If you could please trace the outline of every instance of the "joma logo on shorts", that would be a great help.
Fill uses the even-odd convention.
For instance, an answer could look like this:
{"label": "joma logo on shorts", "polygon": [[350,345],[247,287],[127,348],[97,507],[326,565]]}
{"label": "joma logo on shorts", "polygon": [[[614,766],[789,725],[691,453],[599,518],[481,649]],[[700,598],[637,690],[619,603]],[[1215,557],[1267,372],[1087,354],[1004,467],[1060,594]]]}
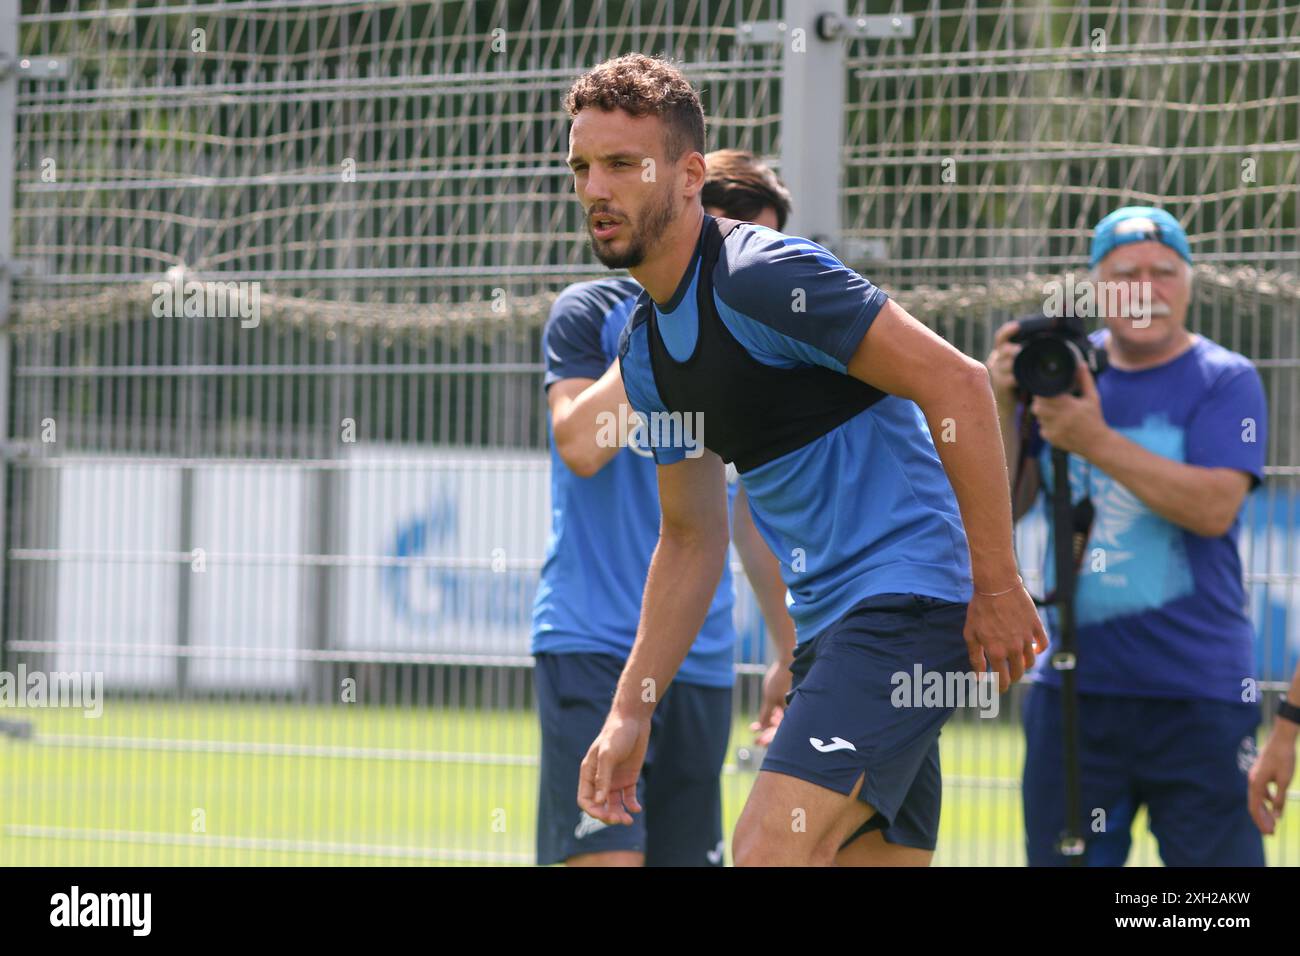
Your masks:
{"label": "joma logo on shorts", "polygon": [[827,753],[842,750],[851,750],[856,751],[856,745],[837,736],[832,738],[830,743],[824,743],[821,739],[810,737],[809,742],[818,752]]}
{"label": "joma logo on shorts", "polygon": [[584,812],[574,832],[575,839],[582,839],[589,835],[607,827],[607,824],[589,815]]}

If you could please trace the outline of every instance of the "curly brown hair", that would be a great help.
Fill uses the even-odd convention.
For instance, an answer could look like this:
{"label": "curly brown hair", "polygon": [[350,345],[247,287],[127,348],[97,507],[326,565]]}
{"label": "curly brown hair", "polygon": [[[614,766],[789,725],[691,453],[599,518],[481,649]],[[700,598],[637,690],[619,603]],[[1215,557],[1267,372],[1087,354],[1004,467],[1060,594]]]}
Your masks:
{"label": "curly brown hair", "polygon": [[658,115],[668,132],[665,150],[668,162],[675,162],[688,150],[704,153],[705,149],[705,120],[698,94],[678,69],[665,59],[632,53],[602,63],[578,78],[566,94],[563,103],[565,111],[574,118],[582,109],[622,110],[635,117]]}

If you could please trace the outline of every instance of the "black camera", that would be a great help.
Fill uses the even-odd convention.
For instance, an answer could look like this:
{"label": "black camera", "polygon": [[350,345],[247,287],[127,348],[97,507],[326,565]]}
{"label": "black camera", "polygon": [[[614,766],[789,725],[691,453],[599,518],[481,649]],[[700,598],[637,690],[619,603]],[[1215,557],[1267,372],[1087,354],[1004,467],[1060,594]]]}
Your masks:
{"label": "black camera", "polygon": [[1069,391],[1075,386],[1078,364],[1085,364],[1095,378],[1107,367],[1106,352],[1089,341],[1082,319],[1074,316],[1051,317],[1039,315],[1019,320],[1017,332],[1009,340],[1023,346],[1013,362],[1013,375],[1018,385],[1032,395],[1050,397]]}

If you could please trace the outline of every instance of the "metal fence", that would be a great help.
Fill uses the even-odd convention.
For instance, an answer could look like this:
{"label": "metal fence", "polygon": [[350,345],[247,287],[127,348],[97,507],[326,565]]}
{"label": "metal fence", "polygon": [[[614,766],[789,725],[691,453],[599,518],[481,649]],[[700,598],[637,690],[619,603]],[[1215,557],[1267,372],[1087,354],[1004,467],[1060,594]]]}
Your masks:
{"label": "metal fence", "polygon": [[[0,863],[529,863],[539,736],[532,708],[527,625],[550,514],[538,332],[551,299],[567,282],[605,274],[591,259],[564,160],[568,126],[558,100],[574,76],[605,57],[635,50],[675,55],[703,93],[711,142],[772,157],[792,186],[798,216],[838,252],[971,354],[983,355],[996,324],[1039,303],[1043,280],[1080,267],[1092,223],[1121,202],[1158,201],[1185,218],[1199,267],[1194,328],[1257,361],[1270,398],[1269,482],[1248,504],[1244,548],[1263,677],[1281,679],[1300,645],[1297,412],[1300,407],[1300,8],[1276,4],[921,2],[855,5],[842,40],[816,39],[810,2],[222,2],[148,6],[0,1],[0,53],[14,54],[0,88],[0,180],[14,182],[13,226],[0,198],[0,260],[12,244],[12,309],[0,337],[4,501],[2,668],[103,675],[102,715],[67,707],[0,711]],[[1021,863],[1018,693],[998,721],[955,720],[943,736],[947,796],[940,863]],[[741,585],[735,745],[744,744],[767,651],[753,600]],[[729,761],[725,812],[734,822],[753,774]],[[1269,846],[1274,862],[1300,862],[1300,831],[1288,829]],[[842,86],[837,100],[816,84],[829,59]],[[1155,861],[1151,839],[1139,837],[1134,861]]]}

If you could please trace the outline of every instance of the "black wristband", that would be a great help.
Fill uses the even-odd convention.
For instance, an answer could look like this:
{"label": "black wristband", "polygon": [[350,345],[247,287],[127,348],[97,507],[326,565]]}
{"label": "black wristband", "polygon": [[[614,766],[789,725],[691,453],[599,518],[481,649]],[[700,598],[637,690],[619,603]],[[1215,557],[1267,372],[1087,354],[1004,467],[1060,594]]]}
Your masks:
{"label": "black wristband", "polygon": [[1277,710],[1277,716],[1300,726],[1300,707],[1290,704],[1287,700],[1285,696],[1280,698]]}

